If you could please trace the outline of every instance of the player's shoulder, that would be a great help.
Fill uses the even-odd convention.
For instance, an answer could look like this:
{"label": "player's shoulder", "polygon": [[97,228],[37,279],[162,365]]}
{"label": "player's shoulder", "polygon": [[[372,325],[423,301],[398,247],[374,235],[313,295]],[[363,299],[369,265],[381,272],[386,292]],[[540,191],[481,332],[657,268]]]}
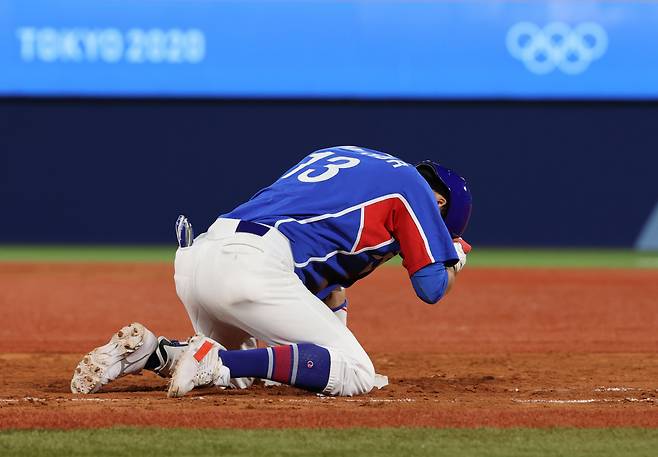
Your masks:
{"label": "player's shoulder", "polygon": [[358,159],[360,165],[352,170],[360,170],[359,178],[363,183],[367,183],[373,192],[389,194],[399,194],[407,196],[426,192],[427,183],[417,171],[414,165],[390,153],[361,146],[334,146],[329,148],[322,149],[315,152],[332,152],[337,160],[342,156]]}
{"label": "player's shoulder", "polygon": [[388,170],[393,171],[397,174],[407,176],[412,179],[416,179],[418,175],[413,165],[394,155],[389,153],[361,146],[334,146],[316,151],[314,153],[323,152],[332,152],[338,156],[343,155],[356,158],[364,164],[376,167],[382,171]]}
{"label": "player's shoulder", "polygon": [[322,149],[314,152],[321,152],[330,151],[339,154],[349,155],[351,156],[360,157],[366,160],[370,159],[374,161],[379,161],[400,167],[410,165],[401,159],[389,153],[361,146],[346,145],[344,146],[334,146]]}

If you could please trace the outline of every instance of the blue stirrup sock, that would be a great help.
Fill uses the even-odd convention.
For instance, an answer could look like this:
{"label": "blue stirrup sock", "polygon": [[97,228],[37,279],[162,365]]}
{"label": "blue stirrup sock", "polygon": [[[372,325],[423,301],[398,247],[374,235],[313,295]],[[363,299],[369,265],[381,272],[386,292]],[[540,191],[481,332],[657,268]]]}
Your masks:
{"label": "blue stirrup sock", "polygon": [[231,378],[250,377],[256,377],[296,386],[307,390],[319,392],[323,391],[327,385],[329,378],[331,360],[328,349],[309,343],[278,346],[262,349],[238,350],[220,350],[219,354],[224,365],[229,368]]}

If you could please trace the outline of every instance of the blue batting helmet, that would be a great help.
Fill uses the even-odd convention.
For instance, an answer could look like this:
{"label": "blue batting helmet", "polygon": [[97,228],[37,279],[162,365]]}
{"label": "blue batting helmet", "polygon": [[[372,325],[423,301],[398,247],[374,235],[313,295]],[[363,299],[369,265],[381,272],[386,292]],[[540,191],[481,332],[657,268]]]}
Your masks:
{"label": "blue batting helmet", "polygon": [[416,168],[421,175],[425,178],[433,189],[443,195],[447,191],[448,195],[444,195],[447,200],[447,211],[444,217],[445,223],[452,237],[461,237],[467,226],[470,218],[472,207],[472,196],[465,179],[453,171],[435,162],[428,160],[417,163]]}

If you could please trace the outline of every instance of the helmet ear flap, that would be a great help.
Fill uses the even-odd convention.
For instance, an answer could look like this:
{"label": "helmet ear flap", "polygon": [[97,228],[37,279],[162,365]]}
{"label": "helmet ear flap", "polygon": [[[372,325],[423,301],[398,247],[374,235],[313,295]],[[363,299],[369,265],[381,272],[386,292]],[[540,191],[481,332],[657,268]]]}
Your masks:
{"label": "helmet ear flap", "polygon": [[423,176],[433,190],[445,197],[449,206],[450,194],[449,190],[446,186],[440,179],[436,173],[431,167],[423,166],[418,166],[417,169],[419,173]]}
{"label": "helmet ear flap", "polygon": [[429,184],[433,191],[437,192],[446,199],[446,205],[440,207],[441,216],[445,219],[447,216],[450,205],[450,192],[446,185],[441,180],[433,167],[425,165],[421,163],[416,166],[417,170]]}
{"label": "helmet ear flap", "polygon": [[445,224],[453,238],[461,237],[468,224],[470,218],[472,207],[472,199],[470,191],[464,178],[453,171],[435,162],[429,160],[425,160],[416,165],[417,170],[429,184],[431,188],[446,198],[447,203],[444,207],[445,211],[441,211]]}

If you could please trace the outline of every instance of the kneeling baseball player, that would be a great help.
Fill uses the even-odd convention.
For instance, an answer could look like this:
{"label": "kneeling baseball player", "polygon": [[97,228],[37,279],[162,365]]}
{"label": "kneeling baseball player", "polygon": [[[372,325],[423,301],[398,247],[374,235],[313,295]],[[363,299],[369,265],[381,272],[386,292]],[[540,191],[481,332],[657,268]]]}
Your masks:
{"label": "kneeling baseball player", "polygon": [[[206,232],[194,239],[190,222],[182,215],[175,224],[179,245],[175,260],[175,288],[187,311],[197,335],[184,343],[157,336],[137,322],[114,333],[109,343],[90,352],[79,362],[70,384],[73,393],[94,393],[106,384],[122,376],[150,370],[170,379],[168,396],[181,397],[197,386],[248,387],[256,377],[331,395],[349,396],[367,393],[376,385],[376,374],[371,359],[346,325],[347,305],[345,289],[397,254],[401,255],[416,294],[425,302],[435,304],[450,290],[459,271],[464,267],[469,247],[461,238],[471,214],[471,195],[464,178],[437,163],[425,160],[414,167],[388,154],[352,145],[316,150],[282,175],[278,180],[229,213],[221,215]],[[258,349],[256,338],[268,345]]]}

